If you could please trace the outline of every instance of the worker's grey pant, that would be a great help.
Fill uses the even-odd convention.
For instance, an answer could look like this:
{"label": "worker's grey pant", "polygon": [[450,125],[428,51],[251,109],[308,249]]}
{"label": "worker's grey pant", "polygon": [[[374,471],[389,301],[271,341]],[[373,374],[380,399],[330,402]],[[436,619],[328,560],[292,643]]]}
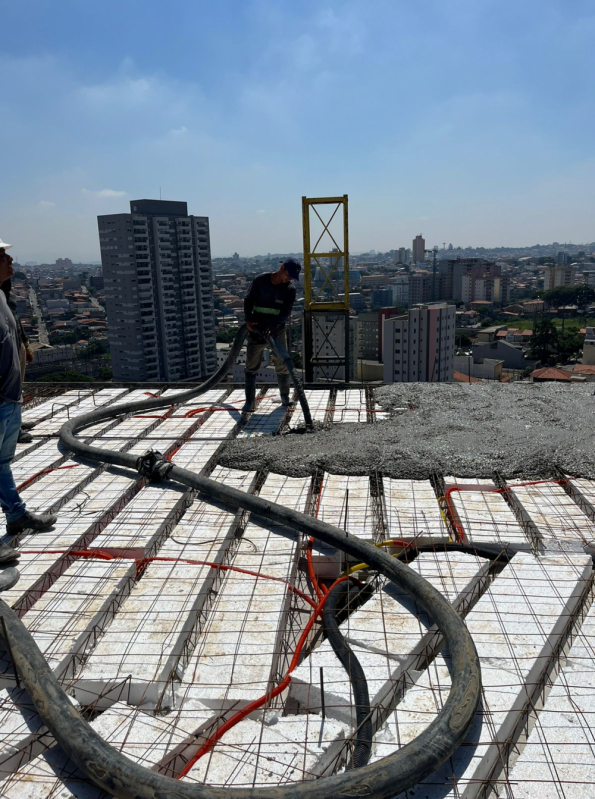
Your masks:
{"label": "worker's grey pant", "polygon": [[[258,334],[249,333],[247,340],[247,353],[245,369],[246,374],[256,374],[260,367],[263,352],[267,345],[266,341]],[[277,375],[288,375],[289,371],[283,361],[274,354],[272,354],[272,358],[275,369]],[[276,337],[284,348],[287,349],[287,344],[286,331],[284,330]]]}

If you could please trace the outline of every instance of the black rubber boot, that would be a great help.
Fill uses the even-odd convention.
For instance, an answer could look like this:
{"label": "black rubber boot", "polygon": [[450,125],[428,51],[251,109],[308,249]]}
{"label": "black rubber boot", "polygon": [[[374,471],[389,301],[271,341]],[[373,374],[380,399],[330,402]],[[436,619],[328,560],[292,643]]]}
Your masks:
{"label": "black rubber boot", "polygon": [[280,374],[282,375],[277,375],[277,379],[282,403],[283,406],[290,406],[290,395],[291,381],[289,373],[288,375]]}
{"label": "black rubber boot", "polygon": [[246,401],[242,409],[242,413],[254,412],[255,407],[256,384],[257,376],[258,375],[250,373],[245,373],[245,389]]}
{"label": "black rubber boot", "polygon": [[57,515],[48,513],[38,515],[26,510],[25,514],[18,519],[7,523],[6,530],[8,535],[15,535],[25,531],[34,532],[40,532],[54,525],[57,520]]}
{"label": "black rubber boot", "polygon": [[32,435],[21,427],[18,437],[18,443],[29,443],[33,441]]}

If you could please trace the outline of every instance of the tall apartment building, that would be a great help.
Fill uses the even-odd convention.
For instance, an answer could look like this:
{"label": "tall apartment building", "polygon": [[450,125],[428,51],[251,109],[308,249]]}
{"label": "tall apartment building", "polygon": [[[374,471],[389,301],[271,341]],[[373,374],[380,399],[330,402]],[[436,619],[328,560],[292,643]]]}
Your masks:
{"label": "tall apartment building", "polygon": [[423,304],[410,309],[407,314],[383,320],[383,377],[385,383],[404,382],[449,382],[453,379],[456,313],[456,306],[443,303]]}
{"label": "tall apartment building", "polygon": [[441,261],[439,267],[439,298],[444,301],[461,301],[468,303],[479,300],[486,300],[499,304],[504,304],[509,301],[510,293],[510,280],[507,274],[502,274],[501,265],[478,258],[468,258],[466,259],[449,259]]}
{"label": "tall apartment building", "polygon": [[554,267],[546,267],[544,274],[544,290],[547,291],[556,288],[565,286],[576,285],[577,271],[576,267],[568,266],[556,266]]}
{"label": "tall apartment building", "polygon": [[426,270],[418,270],[409,274],[409,304],[413,306],[422,303],[426,303],[430,301],[432,288],[432,276],[430,272]]}
{"label": "tall apartment building", "polygon": [[361,313],[357,316],[357,320],[359,332],[358,351],[358,358],[368,360],[377,360],[378,354],[378,340],[379,320],[377,311],[368,313]]}
{"label": "tall apartment building", "polygon": [[412,244],[412,259],[413,263],[421,263],[425,261],[425,241],[421,234],[417,235]]}
{"label": "tall apartment building", "polygon": [[160,380],[181,381],[200,378],[215,371],[217,364],[213,306],[212,274],[208,217],[188,216],[187,203],[156,200],[136,200],[131,202],[131,213],[98,216],[98,223],[113,374],[115,380],[138,381]]}

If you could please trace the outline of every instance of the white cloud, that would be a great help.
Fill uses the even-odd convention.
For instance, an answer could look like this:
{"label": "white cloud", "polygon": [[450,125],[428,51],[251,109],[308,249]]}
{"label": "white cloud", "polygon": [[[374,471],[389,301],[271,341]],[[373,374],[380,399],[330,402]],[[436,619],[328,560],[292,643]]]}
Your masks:
{"label": "white cloud", "polygon": [[255,212],[258,214],[265,214],[266,212],[266,210],[262,209],[260,209]]}
{"label": "white cloud", "polygon": [[107,188],[102,190],[94,191],[83,188],[82,191],[85,194],[94,196],[101,199],[110,198],[120,198],[126,196],[128,192],[109,189]]}
{"label": "white cloud", "polygon": [[51,208],[55,207],[56,203],[49,201],[42,200],[38,202],[38,207],[43,208]]}
{"label": "white cloud", "polygon": [[168,132],[172,135],[177,136],[183,135],[189,132],[187,127],[186,126],[182,126],[176,129],[172,129]]}

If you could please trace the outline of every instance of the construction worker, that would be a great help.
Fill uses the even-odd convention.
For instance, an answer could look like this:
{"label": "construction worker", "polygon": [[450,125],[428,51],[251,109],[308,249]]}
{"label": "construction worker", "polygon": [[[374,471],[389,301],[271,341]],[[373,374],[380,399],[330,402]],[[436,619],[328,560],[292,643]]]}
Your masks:
{"label": "construction worker", "polygon": [[[299,280],[302,265],[292,257],[280,262],[279,268],[271,273],[263,273],[254,279],[244,300],[245,320],[249,330],[247,342],[247,351],[245,371],[245,381],[246,401],[242,412],[253,412],[255,404],[256,381],[266,343],[265,337],[270,335],[277,339],[286,350],[287,345],[285,324],[290,315],[297,293],[291,280]],[[290,374],[284,362],[273,354],[273,358],[282,404],[287,407],[290,401]]]}
{"label": "construction worker", "polygon": [[[0,505],[6,516],[7,524],[6,529],[8,535],[15,535],[25,531],[38,532],[46,529],[54,524],[58,518],[53,514],[45,514],[37,515],[27,510],[18,492],[12,473],[10,465],[14,455],[21,424],[21,408],[22,400],[20,356],[20,337],[16,321],[10,309],[4,292],[0,290]],[[0,286],[13,276],[12,257],[5,252],[11,246],[0,239]]]}

